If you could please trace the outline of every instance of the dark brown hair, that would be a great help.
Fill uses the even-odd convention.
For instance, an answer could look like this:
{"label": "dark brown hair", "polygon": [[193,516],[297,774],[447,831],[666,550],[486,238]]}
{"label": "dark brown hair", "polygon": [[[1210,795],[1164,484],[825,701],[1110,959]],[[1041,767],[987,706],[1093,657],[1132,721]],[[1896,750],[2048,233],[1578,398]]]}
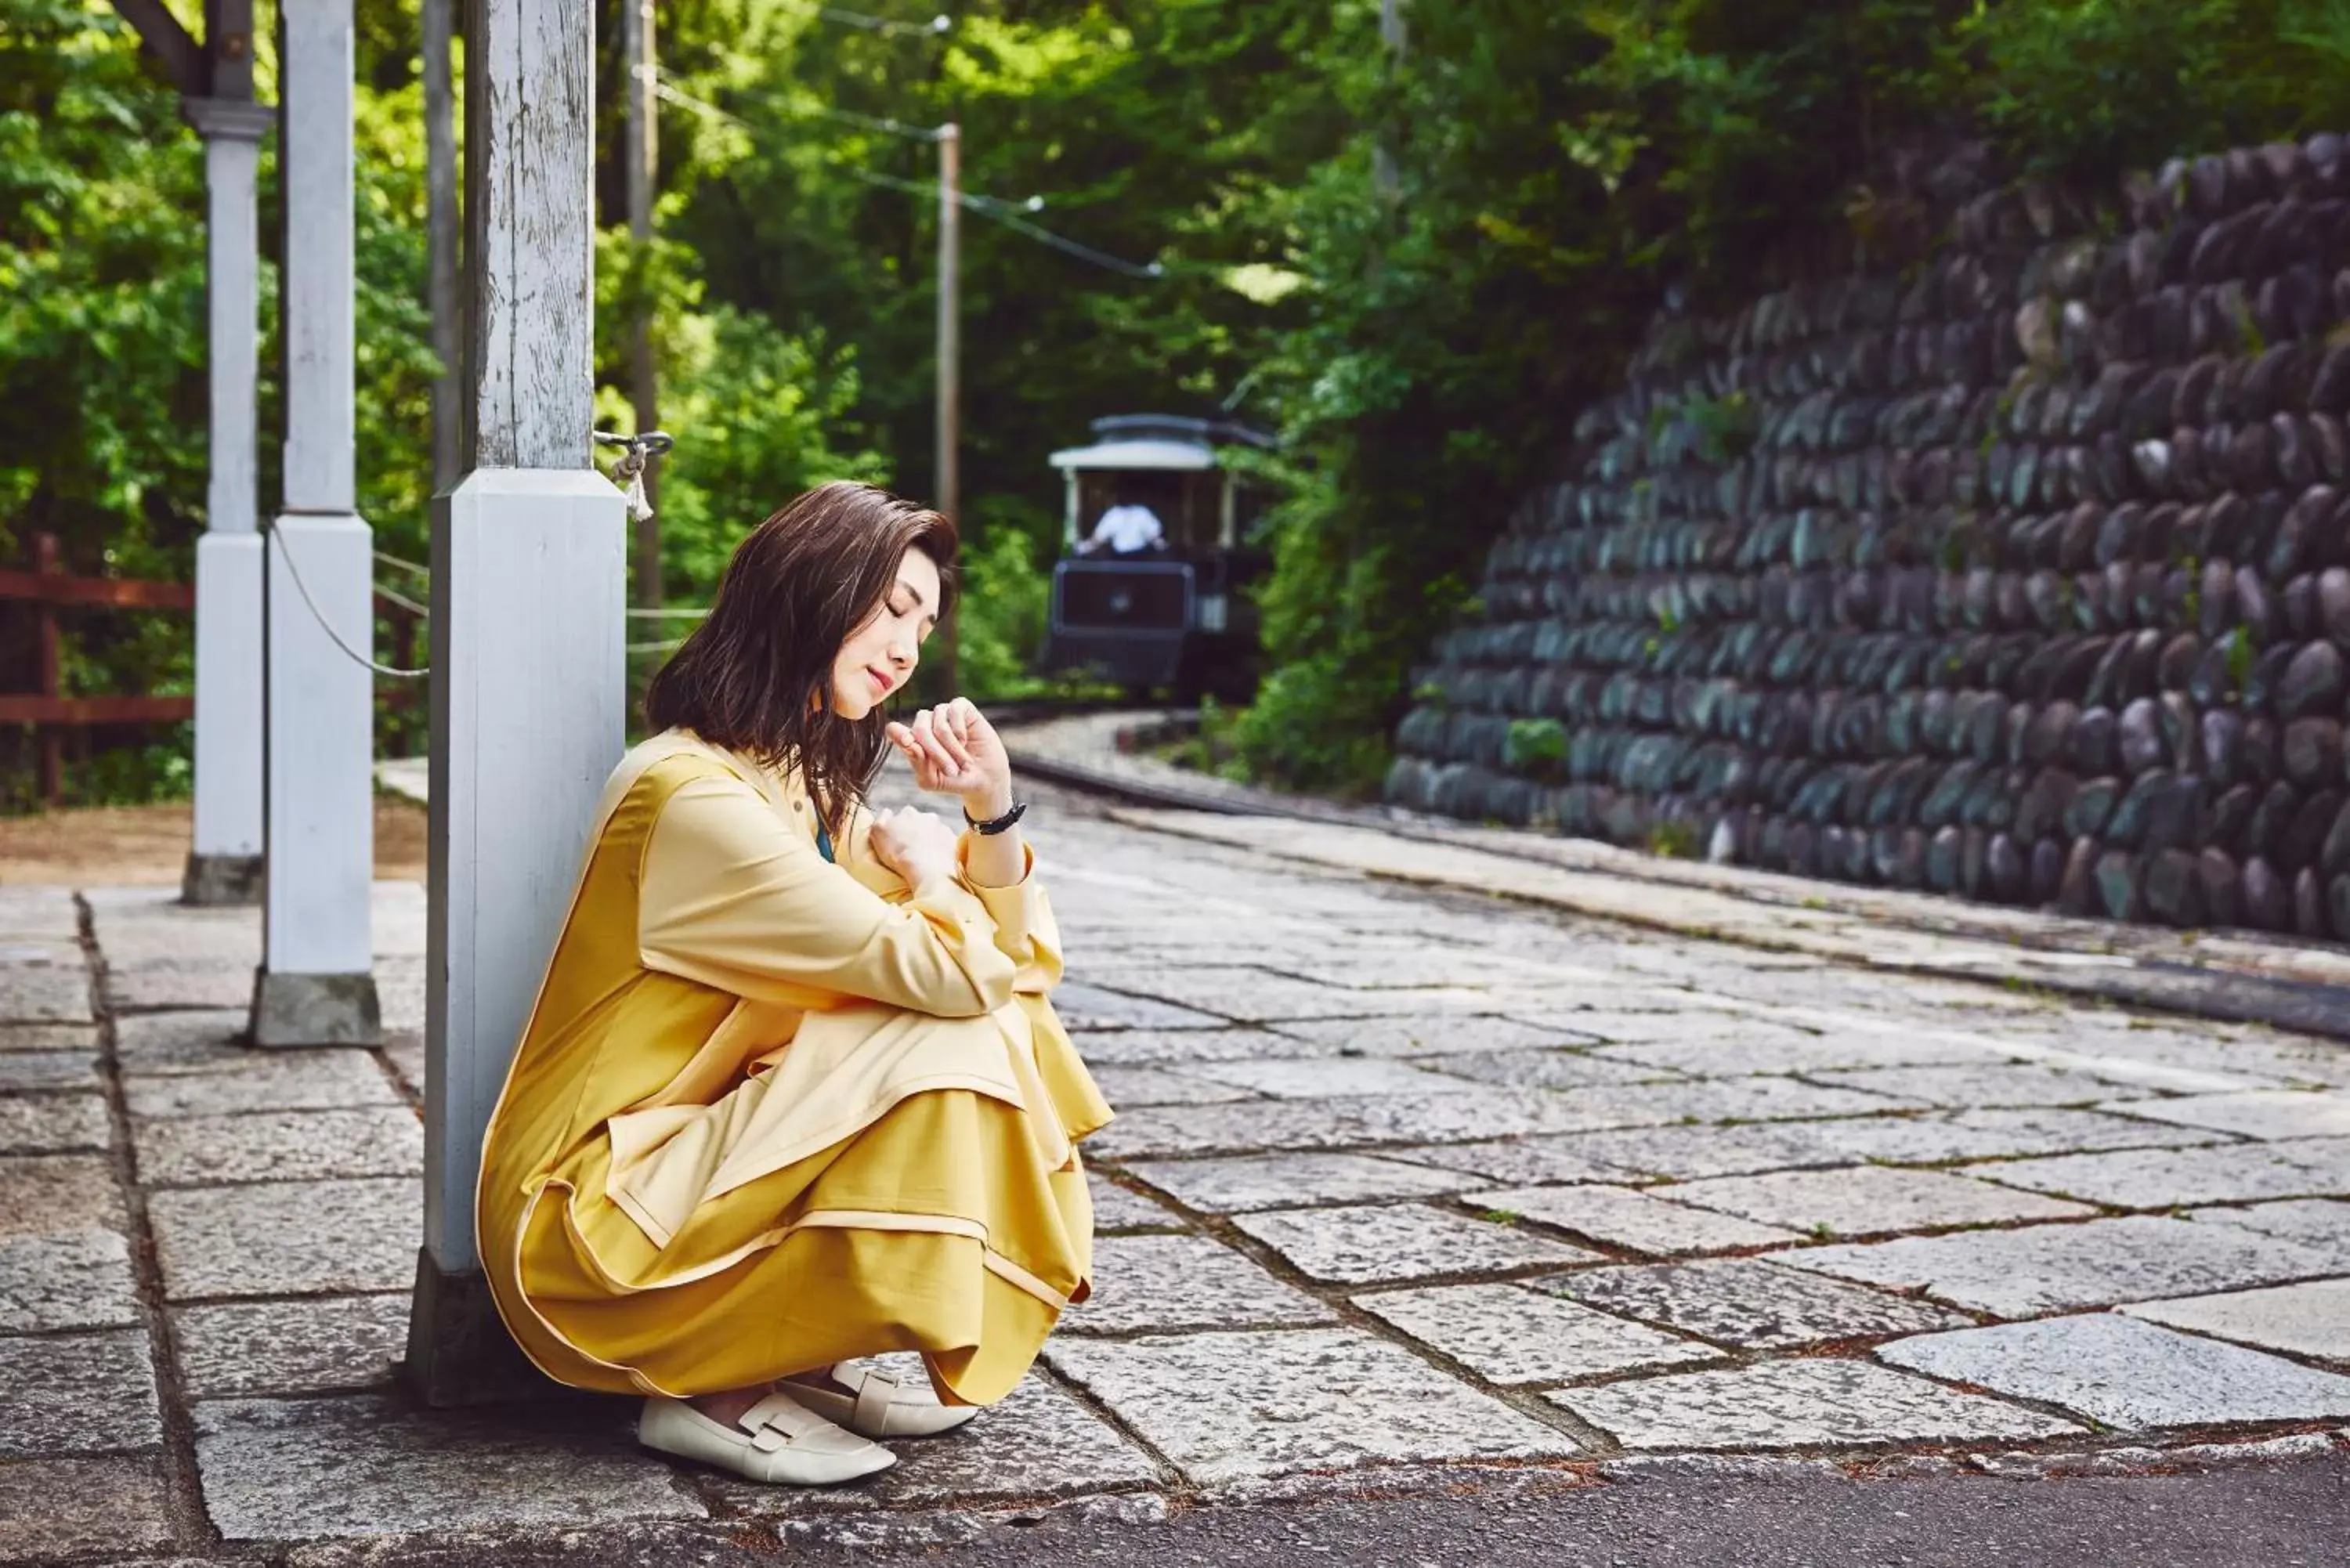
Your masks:
{"label": "dark brown hair", "polygon": [[832,711],[831,675],[841,645],[883,604],[908,549],[920,549],[941,570],[942,619],[952,599],[957,534],[947,518],[868,485],[837,481],[806,492],[762,523],[741,543],[723,576],[712,610],[650,683],[645,715],[653,731],[685,728],[710,744],[737,751],[766,765],[800,772],[820,817],[837,832],[867,788],[886,750],[885,717],[879,708],[858,722]]}

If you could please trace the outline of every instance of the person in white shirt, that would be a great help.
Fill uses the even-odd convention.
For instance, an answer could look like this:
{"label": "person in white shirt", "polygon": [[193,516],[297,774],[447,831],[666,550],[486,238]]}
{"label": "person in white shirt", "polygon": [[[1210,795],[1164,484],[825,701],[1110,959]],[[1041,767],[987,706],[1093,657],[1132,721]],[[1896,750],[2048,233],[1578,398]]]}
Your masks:
{"label": "person in white shirt", "polygon": [[1148,506],[1122,499],[1101,514],[1089,539],[1079,547],[1082,554],[1094,554],[1106,548],[1114,555],[1128,555],[1165,546],[1164,528],[1155,513]]}

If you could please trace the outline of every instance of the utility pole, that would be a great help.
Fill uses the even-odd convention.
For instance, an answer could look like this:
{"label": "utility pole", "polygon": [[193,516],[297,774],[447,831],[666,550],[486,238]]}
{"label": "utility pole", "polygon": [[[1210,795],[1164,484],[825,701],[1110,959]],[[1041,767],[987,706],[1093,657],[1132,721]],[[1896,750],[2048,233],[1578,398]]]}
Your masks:
{"label": "utility pole", "polygon": [[[1380,0],[1379,34],[1388,54],[1388,75],[1391,83],[1398,75],[1406,52],[1408,38],[1403,11],[1407,0]],[[1400,179],[1397,159],[1389,139],[1392,131],[1380,137],[1374,146],[1374,185],[1381,200],[1392,204],[1400,199]]]}
{"label": "utility pole", "polygon": [[429,271],[428,297],[432,344],[442,369],[431,388],[432,483],[435,493],[453,485],[460,477],[462,319],[459,295],[459,193],[452,51],[453,0],[421,0],[422,47],[421,77],[426,132]]}
{"label": "utility pole", "polygon": [[[656,90],[655,0],[621,0],[622,47],[626,62],[624,151],[627,212],[632,243],[640,268],[646,261],[653,236],[653,195],[658,164]],[[629,333],[629,376],[636,433],[658,430],[658,379],[651,337],[650,303],[640,293]],[[641,476],[649,511],[635,520],[635,598],[641,608],[659,609],[662,599],[660,547],[656,472],[649,470]]]}
{"label": "utility pole", "polygon": [[[936,348],[937,375],[936,400],[935,508],[959,527],[960,355],[959,286],[961,187],[959,125],[950,122],[938,128],[939,168],[938,262]],[[956,615],[948,615],[941,628],[940,666],[944,696],[954,696],[958,681],[959,638]]]}

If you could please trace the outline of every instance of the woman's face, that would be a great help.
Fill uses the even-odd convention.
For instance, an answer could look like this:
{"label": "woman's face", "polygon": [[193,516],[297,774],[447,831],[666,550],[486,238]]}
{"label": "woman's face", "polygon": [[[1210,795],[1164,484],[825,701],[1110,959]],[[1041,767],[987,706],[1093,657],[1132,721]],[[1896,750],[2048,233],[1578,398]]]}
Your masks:
{"label": "woman's face", "polygon": [[909,549],[899,565],[896,580],[870,616],[844,641],[833,666],[832,703],[836,714],[853,722],[864,718],[909,680],[919,664],[920,645],[936,624],[941,587],[938,566],[920,549]]}

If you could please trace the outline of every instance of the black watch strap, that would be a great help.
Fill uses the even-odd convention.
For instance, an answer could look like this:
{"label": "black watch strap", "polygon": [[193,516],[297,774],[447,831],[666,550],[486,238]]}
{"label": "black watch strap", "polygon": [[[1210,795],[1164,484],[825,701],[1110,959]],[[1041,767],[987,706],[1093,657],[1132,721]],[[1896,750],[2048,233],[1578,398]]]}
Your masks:
{"label": "black watch strap", "polygon": [[1027,803],[1016,801],[1010,809],[1000,816],[985,821],[981,821],[971,816],[967,809],[963,813],[966,823],[972,831],[983,836],[996,836],[1011,828],[1022,819],[1027,808]]}

